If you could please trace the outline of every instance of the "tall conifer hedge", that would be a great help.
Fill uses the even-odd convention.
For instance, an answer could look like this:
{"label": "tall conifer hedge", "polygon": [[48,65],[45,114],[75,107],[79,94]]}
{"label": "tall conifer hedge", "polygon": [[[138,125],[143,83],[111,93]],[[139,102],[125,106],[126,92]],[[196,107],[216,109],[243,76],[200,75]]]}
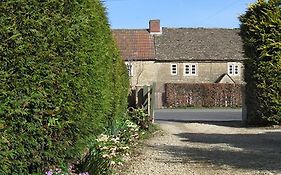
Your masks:
{"label": "tall conifer hedge", "polygon": [[0,6],[0,128],[0,174],[30,174],[44,171],[44,169],[52,165],[57,165],[71,158],[77,158],[86,146],[89,139],[99,133],[105,128],[112,127],[114,121],[125,113],[128,80],[124,64],[121,60],[113,41],[104,8],[99,0],[2,0]]}
{"label": "tall conifer hedge", "polygon": [[244,15],[240,16],[241,26],[241,34],[244,41],[244,47],[245,53],[248,58],[245,63],[245,79],[247,83],[246,88],[246,100],[248,123],[250,124],[281,123],[281,46],[281,0],[259,0],[250,6]]}

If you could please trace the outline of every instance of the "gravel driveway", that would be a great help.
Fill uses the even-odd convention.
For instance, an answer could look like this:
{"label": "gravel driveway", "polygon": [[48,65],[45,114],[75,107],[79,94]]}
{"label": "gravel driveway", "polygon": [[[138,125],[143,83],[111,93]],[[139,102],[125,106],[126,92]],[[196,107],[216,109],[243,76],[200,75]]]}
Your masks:
{"label": "gravel driveway", "polygon": [[145,142],[143,147],[140,151],[138,156],[129,161],[130,165],[126,172],[120,173],[124,175],[210,175],[234,175],[281,174],[281,129],[267,128],[245,128],[234,125],[229,125],[229,123],[186,123],[164,122],[159,125],[163,129],[163,133],[159,134]]}

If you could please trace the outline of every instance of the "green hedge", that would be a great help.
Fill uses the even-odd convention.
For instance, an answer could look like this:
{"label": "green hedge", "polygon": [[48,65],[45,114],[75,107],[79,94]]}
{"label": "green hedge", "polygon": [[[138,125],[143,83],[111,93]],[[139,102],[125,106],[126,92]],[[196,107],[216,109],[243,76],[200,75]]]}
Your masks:
{"label": "green hedge", "polygon": [[249,124],[254,124],[281,123],[281,99],[280,95],[281,91],[281,0],[271,0],[267,1],[263,0],[259,0],[250,6],[244,15],[240,16],[241,26],[241,35],[244,41],[244,47],[245,53],[248,58],[245,62],[245,81],[247,82],[246,89],[246,96],[247,116]]}
{"label": "green hedge", "polygon": [[97,0],[75,0],[71,1],[67,0],[17,0],[9,1],[3,0],[0,6],[0,36],[1,40],[0,47],[0,168],[0,174],[30,174],[44,171],[45,168],[65,162],[70,159],[78,158],[87,145],[87,141],[92,137],[102,132],[104,128],[112,127],[114,121],[124,113],[126,105],[125,99],[128,87],[128,81],[124,64],[121,60],[113,41],[103,5]]}

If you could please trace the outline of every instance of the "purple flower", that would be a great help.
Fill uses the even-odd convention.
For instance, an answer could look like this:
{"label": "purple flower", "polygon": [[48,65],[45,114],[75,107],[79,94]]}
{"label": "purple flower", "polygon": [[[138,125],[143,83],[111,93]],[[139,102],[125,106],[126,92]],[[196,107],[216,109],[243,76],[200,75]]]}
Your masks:
{"label": "purple flower", "polygon": [[50,171],[46,172],[46,175],[53,175],[53,174],[52,170],[48,170]]}

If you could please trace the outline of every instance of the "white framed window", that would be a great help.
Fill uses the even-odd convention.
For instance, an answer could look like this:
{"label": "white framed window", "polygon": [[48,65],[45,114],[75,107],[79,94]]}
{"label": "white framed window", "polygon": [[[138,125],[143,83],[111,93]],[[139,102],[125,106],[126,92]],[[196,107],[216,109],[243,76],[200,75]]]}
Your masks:
{"label": "white framed window", "polygon": [[177,75],[178,73],[178,69],[177,64],[171,64],[171,75]]}
{"label": "white framed window", "polygon": [[133,75],[133,65],[130,63],[126,63],[127,70],[128,72],[128,74],[131,78]]}
{"label": "white framed window", "polygon": [[184,76],[196,76],[198,73],[197,74],[198,70],[197,71],[198,67],[197,69],[197,63],[191,63],[187,64],[184,64],[184,68],[183,73],[184,71]]}
{"label": "white framed window", "polygon": [[234,76],[236,76],[240,74],[239,64],[234,62],[230,62],[232,63],[228,63],[228,74]]}

